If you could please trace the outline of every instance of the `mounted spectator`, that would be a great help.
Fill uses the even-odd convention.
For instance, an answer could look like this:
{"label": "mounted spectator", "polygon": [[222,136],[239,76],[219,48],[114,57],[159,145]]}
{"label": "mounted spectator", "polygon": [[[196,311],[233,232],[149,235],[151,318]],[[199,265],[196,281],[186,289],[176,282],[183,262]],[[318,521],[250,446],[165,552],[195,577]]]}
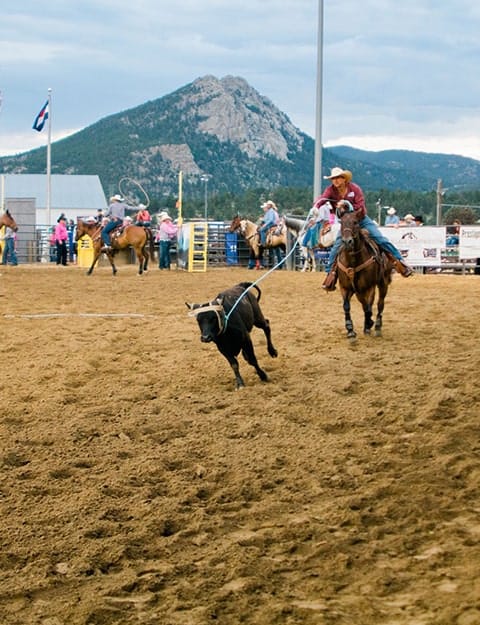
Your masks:
{"label": "mounted spectator", "polygon": [[387,227],[398,227],[400,222],[399,216],[396,213],[396,209],[393,207],[389,207],[386,212],[387,212],[387,216],[386,216],[384,225]]}
{"label": "mounted spectator", "polygon": [[447,226],[447,235],[446,246],[454,246],[459,245],[460,228],[461,224],[460,219],[455,219],[452,225]]}
{"label": "mounted spectator", "polygon": [[149,212],[144,204],[138,204],[138,211],[135,217],[135,225],[138,226],[151,227],[151,216]]}

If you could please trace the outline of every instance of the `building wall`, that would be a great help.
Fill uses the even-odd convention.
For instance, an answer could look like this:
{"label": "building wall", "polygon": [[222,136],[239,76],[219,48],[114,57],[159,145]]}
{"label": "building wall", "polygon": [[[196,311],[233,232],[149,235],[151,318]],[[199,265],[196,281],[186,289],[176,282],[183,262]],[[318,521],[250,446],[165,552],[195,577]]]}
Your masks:
{"label": "building wall", "polygon": [[36,238],[36,203],[34,198],[24,198],[20,199],[7,199],[4,206],[8,209],[18,225],[17,240],[17,255],[20,262],[35,262],[38,260],[37,255],[37,247],[34,242]]}

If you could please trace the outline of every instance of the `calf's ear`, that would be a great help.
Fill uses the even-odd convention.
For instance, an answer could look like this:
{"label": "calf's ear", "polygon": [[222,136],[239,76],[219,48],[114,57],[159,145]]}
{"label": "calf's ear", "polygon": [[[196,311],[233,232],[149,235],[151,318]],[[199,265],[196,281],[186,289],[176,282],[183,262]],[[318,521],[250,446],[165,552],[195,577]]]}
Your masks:
{"label": "calf's ear", "polygon": [[189,303],[185,302],[185,304],[189,310],[191,310],[196,309],[194,308],[198,307],[198,305],[191,303]]}

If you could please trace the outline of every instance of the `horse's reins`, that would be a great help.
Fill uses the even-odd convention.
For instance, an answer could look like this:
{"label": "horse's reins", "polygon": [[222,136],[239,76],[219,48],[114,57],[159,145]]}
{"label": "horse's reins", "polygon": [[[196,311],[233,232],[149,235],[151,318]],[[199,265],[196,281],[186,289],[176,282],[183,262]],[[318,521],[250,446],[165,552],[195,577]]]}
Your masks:
{"label": "horse's reins", "polygon": [[[101,232],[103,228],[102,224],[97,224],[94,228],[92,233],[91,235],[89,234],[90,238],[91,236],[92,241],[99,240],[97,239],[101,236]],[[88,229],[88,224],[85,223],[87,222],[83,222],[86,226]]]}
{"label": "horse's reins", "polygon": [[[353,279],[355,274],[367,267],[375,261],[375,256],[370,256],[366,261],[355,267],[347,267],[337,258],[337,265],[340,270],[344,272],[351,281],[353,286]],[[351,238],[353,239],[353,233],[352,228],[345,228],[345,232],[346,234],[350,233]],[[349,253],[355,254],[359,254],[362,250],[357,250]]]}

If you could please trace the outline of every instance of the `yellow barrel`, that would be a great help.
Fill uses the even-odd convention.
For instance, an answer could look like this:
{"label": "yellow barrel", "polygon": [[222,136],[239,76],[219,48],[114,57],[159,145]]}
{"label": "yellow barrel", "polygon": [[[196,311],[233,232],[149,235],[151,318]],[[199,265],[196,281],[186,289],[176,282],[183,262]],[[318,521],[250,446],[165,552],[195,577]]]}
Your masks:
{"label": "yellow barrel", "polygon": [[88,235],[83,235],[77,242],[77,266],[89,268],[93,261],[94,255],[93,242],[92,238]]}

